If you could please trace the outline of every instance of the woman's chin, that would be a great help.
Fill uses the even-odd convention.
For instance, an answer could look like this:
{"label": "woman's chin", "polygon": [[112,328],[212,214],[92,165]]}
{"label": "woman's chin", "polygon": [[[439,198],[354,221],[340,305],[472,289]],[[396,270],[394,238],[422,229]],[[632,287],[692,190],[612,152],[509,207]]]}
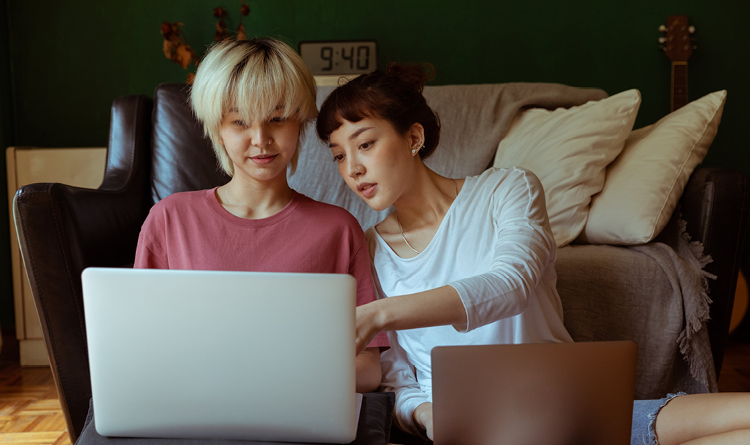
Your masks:
{"label": "woman's chin", "polygon": [[372,209],[379,212],[385,210],[390,207],[390,204],[380,202],[377,200],[372,200],[364,199],[365,203]]}
{"label": "woman's chin", "polygon": [[363,196],[356,188],[350,187],[352,191],[372,209],[376,211],[382,211],[388,209],[393,203],[384,202],[382,198],[381,200],[381,195],[376,193],[374,196],[368,197]]}

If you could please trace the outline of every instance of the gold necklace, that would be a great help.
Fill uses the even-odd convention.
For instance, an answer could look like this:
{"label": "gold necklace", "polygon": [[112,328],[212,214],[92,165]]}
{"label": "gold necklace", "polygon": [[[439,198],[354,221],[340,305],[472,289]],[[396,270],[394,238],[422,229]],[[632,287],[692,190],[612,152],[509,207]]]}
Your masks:
{"label": "gold necklace", "polygon": [[[406,244],[410,249],[418,254],[421,254],[422,252],[416,249],[410,244],[406,238],[402,227],[398,216],[397,211],[394,211],[402,238]],[[455,194],[457,198],[458,192],[457,183],[456,179],[453,179],[455,190]],[[455,196],[454,199],[455,201]]]}

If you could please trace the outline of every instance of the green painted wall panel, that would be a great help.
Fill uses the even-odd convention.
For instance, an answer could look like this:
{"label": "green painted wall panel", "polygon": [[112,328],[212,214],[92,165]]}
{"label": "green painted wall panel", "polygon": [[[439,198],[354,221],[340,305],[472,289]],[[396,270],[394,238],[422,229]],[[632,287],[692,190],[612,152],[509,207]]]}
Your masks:
{"label": "green painted wall panel", "polygon": [[[686,14],[695,26],[698,49],[690,61],[690,95],[692,99],[722,88],[729,91],[723,122],[704,164],[739,168],[750,175],[750,150],[745,149],[746,103],[750,95],[750,61],[743,46],[750,1],[742,0],[678,0],[606,2],[599,0],[458,1],[250,0],[251,16],[244,20],[249,36],[280,36],[295,47],[300,40],[353,39],[377,39],[381,68],[387,61],[430,62],[436,66],[435,84],[508,82],[513,81],[552,82],[604,88],[610,95],[631,88],[638,88],[644,96],[636,127],[653,123],[669,111],[669,61],[657,49],[658,27],[671,14]],[[0,0],[10,15],[10,39],[0,35],[0,44],[11,52],[4,60],[0,48],[0,94],[6,95],[11,87],[2,72],[13,65],[14,110],[0,105],[0,117],[13,122],[14,144],[48,146],[97,146],[106,145],[111,100],[125,94],[150,94],[160,81],[184,81],[186,72],[162,56],[161,21],[182,21],[188,41],[200,55],[214,37],[213,7],[224,6],[230,11],[229,27],[236,28],[240,1],[175,0],[114,2],[97,0]],[[0,240],[0,277],[10,276],[6,243]],[[11,143],[3,126],[2,143]]]}

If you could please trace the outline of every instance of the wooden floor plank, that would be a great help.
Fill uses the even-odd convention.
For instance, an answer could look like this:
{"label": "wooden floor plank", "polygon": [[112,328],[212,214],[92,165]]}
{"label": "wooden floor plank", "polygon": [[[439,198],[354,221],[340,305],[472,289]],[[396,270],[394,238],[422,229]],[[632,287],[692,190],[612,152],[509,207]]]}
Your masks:
{"label": "wooden floor plank", "polygon": [[64,418],[61,412],[59,411],[39,417],[41,418],[40,422],[30,431],[37,432],[44,432],[65,431],[66,427]]}
{"label": "wooden floor plank", "polygon": [[57,439],[52,445],[71,445],[70,439],[68,435],[67,431]]}
{"label": "wooden floor plank", "polygon": [[[55,443],[64,435],[60,432],[41,432],[39,433],[0,433],[0,443],[6,444],[23,445],[29,444],[40,445],[46,445]],[[67,433],[64,434],[67,438]]]}
{"label": "wooden floor plank", "polygon": [[0,430],[0,433],[8,433],[31,432],[33,429],[42,419],[38,416],[14,416],[14,418]]}
{"label": "wooden floor plank", "polygon": [[0,402],[0,416],[11,416],[16,415],[20,411],[24,410],[32,401],[30,400],[8,400]]}

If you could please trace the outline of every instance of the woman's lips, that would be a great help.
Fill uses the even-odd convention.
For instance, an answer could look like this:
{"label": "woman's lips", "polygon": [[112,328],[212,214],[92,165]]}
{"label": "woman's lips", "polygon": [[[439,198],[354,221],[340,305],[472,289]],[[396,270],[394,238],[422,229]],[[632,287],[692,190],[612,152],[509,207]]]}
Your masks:
{"label": "woman's lips", "polygon": [[261,165],[267,164],[272,162],[277,156],[278,155],[260,155],[262,156],[251,157],[250,159],[255,163]]}
{"label": "woman's lips", "polygon": [[358,186],[358,188],[363,196],[366,198],[370,198],[375,192],[376,190],[377,184],[373,183],[369,184],[362,184]]}

